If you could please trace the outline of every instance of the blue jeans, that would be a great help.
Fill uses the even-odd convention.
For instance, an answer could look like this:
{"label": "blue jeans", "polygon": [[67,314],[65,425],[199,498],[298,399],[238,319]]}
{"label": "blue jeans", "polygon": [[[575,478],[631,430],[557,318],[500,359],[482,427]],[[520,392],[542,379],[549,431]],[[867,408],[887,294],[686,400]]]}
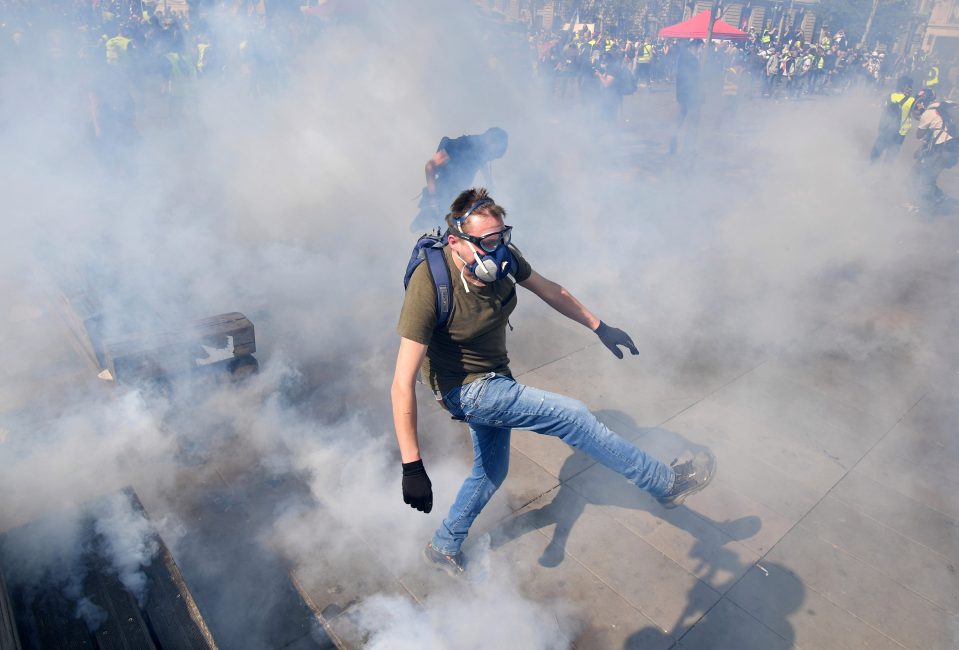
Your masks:
{"label": "blue jeans", "polygon": [[636,485],[655,496],[662,496],[671,489],[674,478],[672,470],[665,464],[649,456],[607,428],[580,401],[520,384],[510,377],[491,373],[466,385],[450,390],[442,401],[455,418],[464,420],[469,426],[474,450],[474,464],[470,475],[460,489],[446,518],[433,537],[432,544],[440,552],[450,555],[458,554],[473,522],[505,479],[508,472],[511,428],[518,428],[558,437],[568,444],[622,475]]}

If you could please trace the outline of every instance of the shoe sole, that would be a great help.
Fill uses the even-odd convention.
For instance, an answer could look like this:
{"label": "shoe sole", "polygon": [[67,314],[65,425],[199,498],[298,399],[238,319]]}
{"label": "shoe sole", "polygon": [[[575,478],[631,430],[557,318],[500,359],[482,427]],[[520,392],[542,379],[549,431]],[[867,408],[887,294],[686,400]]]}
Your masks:
{"label": "shoe sole", "polygon": [[683,504],[688,497],[704,489],[710,484],[716,473],[716,462],[714,456],[711,470],[706,479],[701,485],[678,496],[673,500],[665,503],[661,502],[662,506],[667,509],[673,509]]}

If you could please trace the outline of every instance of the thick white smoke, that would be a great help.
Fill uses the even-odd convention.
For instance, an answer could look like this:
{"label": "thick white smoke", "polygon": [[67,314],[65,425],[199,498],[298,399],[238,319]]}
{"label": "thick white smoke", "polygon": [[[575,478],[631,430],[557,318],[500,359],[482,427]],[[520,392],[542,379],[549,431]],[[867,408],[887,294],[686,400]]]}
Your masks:
{"label": "thick white smoke", "polygon": [[[736,357],[787,352],[792,341],[875,297],[908,294],[908,276],[920,265],[914,255],[942,224],[923,224],[899,207],[908,198],[902,169],[863,171],[874,119],[869,99],[857,96],[745,107],[734,125],[720,129],[704,117],[701,160],[691,172],[678,169],[664,155],[672,120],[671,103],[654,94],[627,100],[634,117],[624,132],[599,128],[589,111],[560,106],[530,81],[522,36],[514,50],[469,2],[422,1],[378,3],[348,20],[331,23],[261,95],[242,76],[208,80],[197,88],[190,117],[176,124],[145,118],[139,125],[141,139],[123,168],[104,167],[88,148],[83,80],[87,69],[69,57],[0,67],[0,171],[5,232],[0,241],[0,289],[7,307],[0,328],[5,350],[0,386],[0,531],[8,531],[48,512],[133,486],[158,517],[173,509],[180,478],[198,463],[239,467],[302,480],[313,500],[281,502],[260,535],[308,583],[328,566],[348,567],[356,582],[411,570],[465,474],[463,430],[424,410],[423,447],[436,495],[436,510],[427,518],[403,505],[388,401],[404,266],[413,240],[408,231],[425,164],[440,138],[502,126],[510,133],[510,150],[495,166],[494,196],[508,208],[516,242],[538,271],[561,282],[608,322],[632,333],[647,367],[684,382]],[[101,300],[108,330],[156,331],[169,324],[239,309],[255,323],[261,373],[238,386],[196,381],[161,392],[98,383],[78,359],[52,305],[64,285],[88,287]],[[567,606],[526,596],[496,565],[484,584],[431,595],[417,605],[391,594],[374,596],[359,607],[371,646],[480,647],[566,647],[576,634],[556,621],[577,619]],[[136,591],[152,550],[143,518],[121,508],[100,518],[109,555],[124,584]],[[912,330],[886,317],[873,337],[851,341],[844,354],[864,354],[872,344],[911,347]],[[210,27],[225,44],[241,39],[248,28],[241,17],[218,16]],[[547,333],[560,317],[520,314],[533,298],[522,292],[516,325]],[[98,618],[81,590],[82,574],[68,563],[55,571],[73,576],[71,592],[90,623]],[[510,351],[519,365],[539,356],[551,338],[525,335],[526,347]],[[45,543],[66,550],[77,533],[53,529],[40,534]],[[373,544],[381,563],[369,565],[356,543]],[[928,312],[935,296],[921,296],[910,308]],[[948,330],[934,328],[927,335],[939,340]]]}

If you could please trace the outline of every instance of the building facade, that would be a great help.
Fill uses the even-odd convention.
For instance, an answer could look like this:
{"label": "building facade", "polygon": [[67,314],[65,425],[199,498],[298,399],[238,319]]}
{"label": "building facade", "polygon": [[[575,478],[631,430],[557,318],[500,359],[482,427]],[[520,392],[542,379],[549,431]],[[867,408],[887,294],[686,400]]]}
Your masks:
{"label": "building facade", "polygon": [[959,3],[955,0],[926,0],[920,3],[919,14],[928,15],[928,21],[922,43],[923,50],[933,57],[945,60],[959,60]]}

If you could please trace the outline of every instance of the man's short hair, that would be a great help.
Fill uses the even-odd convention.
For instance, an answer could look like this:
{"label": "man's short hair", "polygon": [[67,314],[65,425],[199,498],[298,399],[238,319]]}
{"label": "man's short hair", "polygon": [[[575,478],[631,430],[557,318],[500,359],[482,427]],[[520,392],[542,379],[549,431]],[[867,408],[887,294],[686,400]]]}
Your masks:
{"label": "man's short hair", "polygon": [[477,208],[471,214],[488,214],[505,220],[506,210],[495,202],[489,195],[487,189],[482,187],[476,187],[465,190],[458,195],[451,204],[450,211],[446,217],[446,223],[450,233],[454,234],[459,230],[454,221],[464,216],[472,205],[481,200],[491,201]]}

